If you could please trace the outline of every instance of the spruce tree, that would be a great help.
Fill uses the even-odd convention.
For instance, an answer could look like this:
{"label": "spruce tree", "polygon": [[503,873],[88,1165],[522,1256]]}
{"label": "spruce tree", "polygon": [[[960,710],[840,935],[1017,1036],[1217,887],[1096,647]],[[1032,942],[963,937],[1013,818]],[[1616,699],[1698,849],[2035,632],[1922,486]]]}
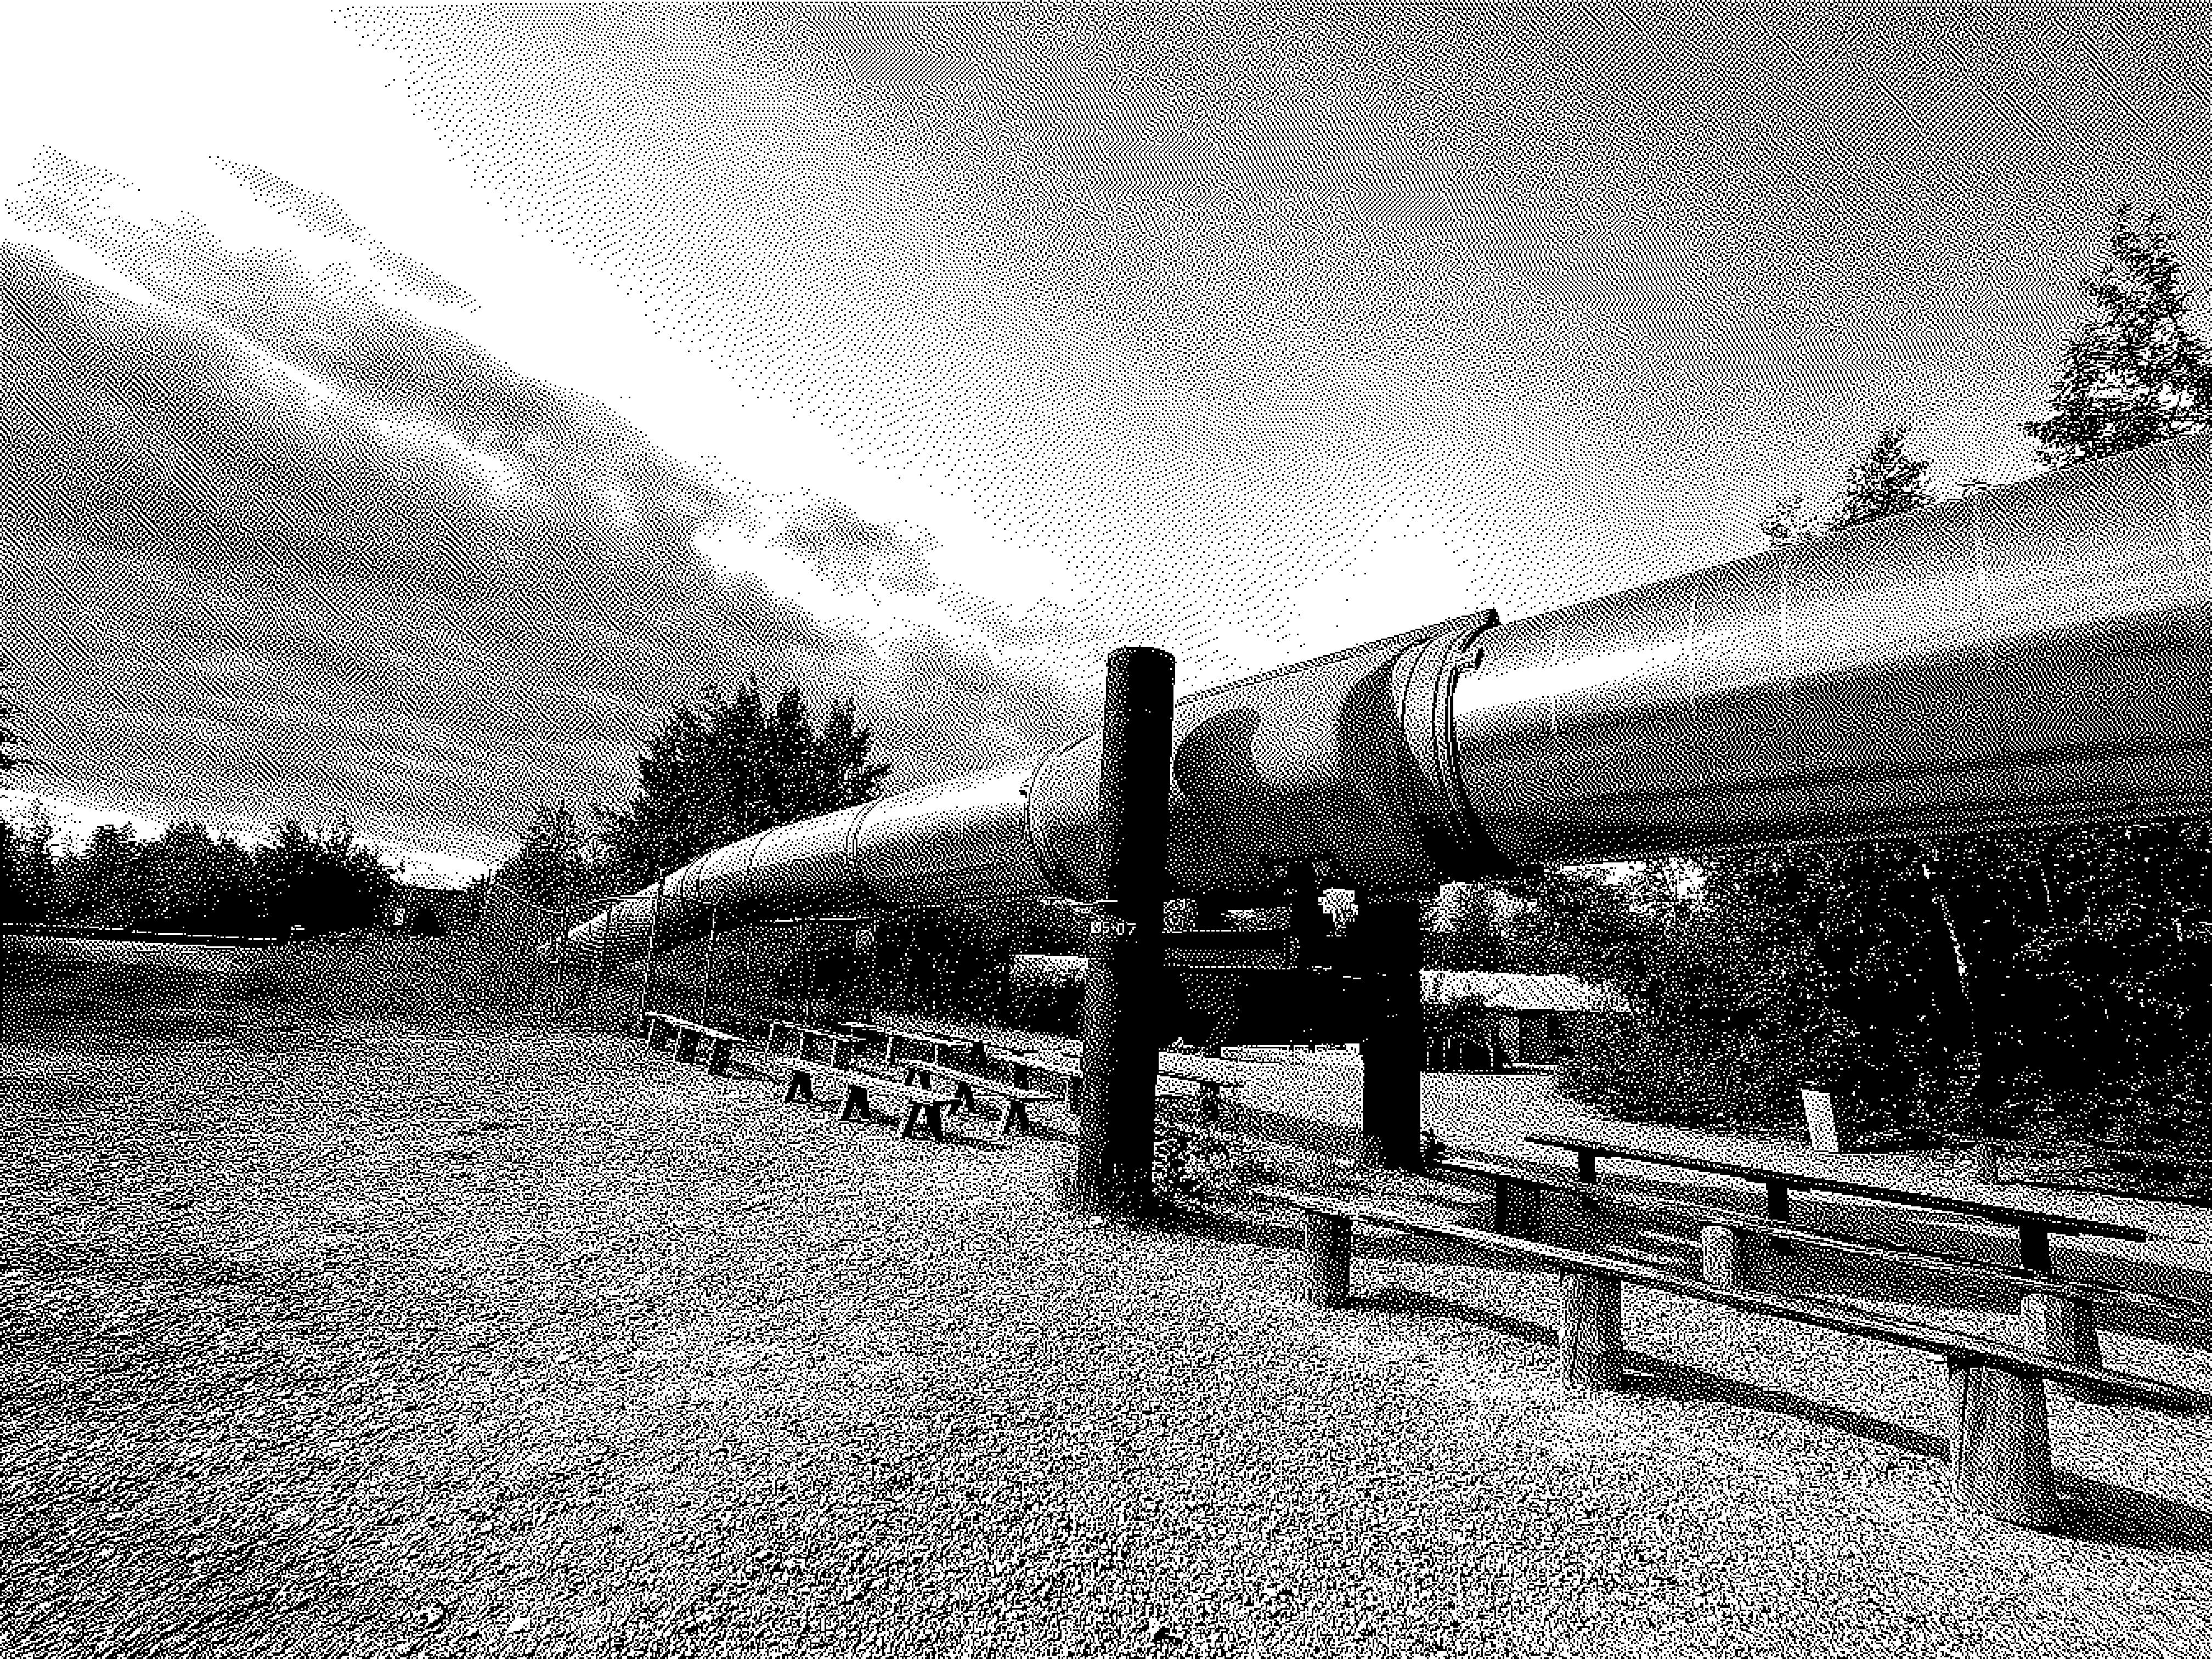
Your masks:
{"label": "spruce tree", "polygon": [[1896,426],[1881,428],[1865,449],[1853,458],[1843,490],[1828,503],[1815,505],[1801,490],[1778,505],[1761,522],[1760,530],[1771,547],[1789,546],[1820,534],[1929,505],[1936,498],[1925,482],[1929,462],[1906,451],[1907,428]]}
{"label": "spruce tree", "polygon": [[2137,215],[2132,204],[2121,204],[2116,214],[2109,259],[2096,276],[2081,285],[2100,313],[2069,348],[2064,369],[2053,386],[2051,411],[2045,419],[2023,424],[2047,467],[2057,468],[2204,429],[2212,421],[2212,352],[2188,325],[2190,293],[2183,288],[2171,237],[2155,210]]}
{"label": "spruce tree", "polygon": [[1909,454],[1905,448],[1905,428],[1891,426],[1880,431],[1867,450],[1855,459],[1838,501],[1833,528],[1862,524],[1928,505],[1933,498],[1925,483],[1928,460]]}
{"label": "spruce tree", "polygon": [[718,686],[706,686],[698,702],[677,707],[639,759],[640,787],[619,810],[601,809],[600,853],[611,878],[631,887],[642,885],[706,853],[775,825],[863,803],[872,798],[887,767],[866,760],[873,739],[847,701],[832,702],[817,728],[805,698],[795,686],[782,692],[770,711],[757,678],[750,678],[726,696]]}

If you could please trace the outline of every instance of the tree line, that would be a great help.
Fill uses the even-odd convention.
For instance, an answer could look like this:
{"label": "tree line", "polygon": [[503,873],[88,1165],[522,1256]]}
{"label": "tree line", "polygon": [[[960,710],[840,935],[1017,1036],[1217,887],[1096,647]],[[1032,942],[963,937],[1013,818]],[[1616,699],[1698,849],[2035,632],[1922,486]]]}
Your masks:
{"label": "tree line", "polygon": [[42,810],[20,823],[0,820],[0,915],[12,921],[170,932],[240,934],[286,933],[295,926],[310,934],[385,925],[397,890],[398,872],[357,839],[350,827],[312,828],[287,819],[252,848],[192,823],[178,823],[144,840],[127,824],[100,824],[82,845],[64,845]]}
{"label": "tree line", "polygon": [[[2199,939],[2212,915],[2212,825],[2202,820],[1946,837],[1649,862],[1616,871],[1566,870],[1505,885],[1496,906],[1463,906],[1432,935],[1432,957],[1443,965],[1577,973],[1618,985],[1637,1006],[1561,1066],[1560,1083],[1575,1097],[1614,1115],[1742,1127],[1784,1127],[1794,1118],[1799,1080],[1826,1080],[1906,1136],[1942,1127],[2212,1140],[2212,947]],[[2157,216],[2122,206],[2104,269],[2082,285],[2096,314],[2068,349],[2046,417],[2023,425],[2050,471],[2212,427],[2212,354],[2195,332],[2171,237]],[[1832,501],[1785,501],[1763,526],[1779,545],[1930,503],[1926,464],[1893,427],[1877,433]]]}
{"label": "tree line", "polygon": [[[64,843],[42,805],[20,823],[0,816],[0,921],[66,924],[149,931],[244,934],[289,933],[295,926],[311,934],[383,925],[398,888],[398,872],[357,839],[347,823],[317,830],[290,818],[274,827],[259,844],[249,847],[191,822],[171,824],[157,836],[142,840],[130,824],[101,824],[81,847]],[[19,766],[21,738],[9,725],[17,708],[0,698],[0,775]]]}

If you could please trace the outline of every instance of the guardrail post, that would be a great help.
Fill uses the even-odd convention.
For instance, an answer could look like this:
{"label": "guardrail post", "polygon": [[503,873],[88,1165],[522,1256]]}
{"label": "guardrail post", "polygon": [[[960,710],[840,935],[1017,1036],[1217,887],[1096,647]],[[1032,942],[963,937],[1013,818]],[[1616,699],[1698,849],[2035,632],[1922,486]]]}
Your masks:
{"label": "guardrail post", "polygon": [[1173,655],[1152,647],[1121,647],[1109,654],[1100,753],[1099,837],[1104,895],[1094,907],[1087,949],[1082,1067],[1083,1108],[1067,1200],[1080,1210],[1132,1212],[1150,1207],[1164,977],[1161,944],[1175,670]]}
{"label": "guardrail post", "polygon": [[1621,1291],[1620,1280],[1591,1273],[1561,1270],[1559,1273],[1559,1350],[1562,1382],[1568,1388],[1587,1391],[1617,1391],[1622,1385]]}
{"label": "guardrail post", "polygon": [[2052,1484],[2046,1402],[2041,1381],[1994,1366],[1954,1358],[1948,1362],[1953,1418],[1951,1443],[1954,1496],[1963,1507],[2024,1528],[2046,1529],[2055,1525],[2059,1516]]}
{"label": "guardrail post", "polygon": [[[2101,1369],[2104,1363],[2092,1304],[2085,1296],[2069,1291],[2028,1291],[2022,1293],[2020,1310],[2035,1346],[2056,1358],[2082,1366]],[[2062,1382],[2057,1385],[2061,1395],[2089,1403],[2112,1403],[2115,1396],[2093,1387]]]}
{"label": "guardrail post", "polygon": [[1362,1163],[1416,1174],[1421,1171],[1422,1000],[1419,974],[1421,904],[1418,900],[1361,896],[1354,929],[1361,972],[1368,990],[1366,1014],[1360,1044],[1362,1068],[1362,1122],[1359,1152]]}
{"label": "guardrail post", "polygon": [[1749,1289],[1746,1270],[1745,1237],[1739,1229],[1724,1224],[1708,1224],[1700,1228],[1701,1275],[1706,1283],[1719,1288],[1736,1290]]}
{"label": "guardrail post", "polygon": [[1309,1212],[1304,1212],[1308,1271],[1305,1288],[1307,1299],[1317,1307],[1342,1308],[1350,1302],[1351,1221],[1346,1218]]}
{"label": "guardrail post", "polygon": [[1492,1176],[1494,1203],[1494,1231],[1504,1237],[1536,1240],[1540,1230],[1541,1189],[1528,1182],[1502,1174]]}

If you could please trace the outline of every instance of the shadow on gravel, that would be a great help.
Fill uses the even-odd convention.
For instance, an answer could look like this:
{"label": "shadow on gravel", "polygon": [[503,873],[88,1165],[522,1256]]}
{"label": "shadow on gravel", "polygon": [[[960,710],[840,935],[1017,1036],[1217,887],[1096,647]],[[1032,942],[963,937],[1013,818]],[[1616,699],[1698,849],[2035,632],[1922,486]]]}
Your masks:
{"label": "shadow on gravel", "polygon": [[1357,1136],[1348,1129],[1273,1110],[1254,1103],[1240,1107],[1237,1121],[1240,1131],[1254,1139],[1269,1142],[1285,1148],[1334,1158],[1352,1155],[1357,1149]]}
{"label": "shadow on gravel", "polygon": [[[1528,1276],[1550,1273],[1551,1269],[1539,1263],[1519,1261],[1450,1240],[1370,1231],[1353,1233],[1351,1253],[1356,1261],[1395,1261],[1417,1265],[1454,1267]],[[1299,1224],[1264,1221],[1240,1212],[1208,1209],[1186,1212],[1188,1231],[1223,1243],[1249,1245],[1294,1256],[1302,1255],[1305,1247],[1304,1233]],[[1439,1309],[1458,1305],[1439,1302]]]}
{"label": "shadow on gravel", "polygon": [[76,941],[40,941],[33,945],[11,938],[0,970],[8,977],[0,989],[0,1040],[33,1052],[112,1056],[172,1043],[215,1040],[235,1035],[237,1022],[204,1001],[212,994],[227,1002],[233,1000],[232,964],[221,957],[173,962],[147,948],[129,954],[111,947],[106,953]]}
{"label": "shadow on gravel", "polygon": [[[1936,1435],[1778,1389],[1715,1375],[1697,1368],[1632,1352],[1626,1356],[1625,1392],[1643,1397],[1723,1404],[1793,1419],[1942,1465],[1949,1462],[1948,1444]],[[2067,1516],[2063,1534],[2087,1542],[2162,1551],[2212,1553],[2212,1509],[2119,1486],[2060,1468],[2054,1474]],[[1397,1286],[1385,1286],[1352,1298],[1352,1307],[1455,1320],[1541,1347],[1558,1347],[1557,1332],[1550,1326]]]}
{"label": "shadow on gravel", "polygon": [[2061,1470],[2057,1478],[2063,1503],[2069,1515],[2068,1534],[2084,1541],[2145,1549],[2199,1553],[2212,1552],[2212,1510],[2094,1480]]}
{"label": "shadow on gravel", "polygon": [[131,1090],[88,1087],[81,1079],[53,1079],[37,1074],[31,1061],[18,1071],[8,1060],[0,1059],[0,1068],[9,1073],[0,1077],[0,1101],[8,1102],[7,1115],[11,1127],[43,1115],[95,1118],[106,1109],[125,1107],[138,1101],[139,1095]]}
{"label": "shadow on gravel", "polygon": [[[1937,1436],[1764,1385],[1718,1376],[1692,1367],[1631,1355],[1630,1391],[1650,1396],[1721,1403],[1786,1416],[1942,1463],[1949,1462],[1949,1446]],[[2197,1552],[2212,1551],[2212,1510],[2171,1498],[2136,1492],[2059,1468],[2055,1478],[2069,1516],[2064,1534],[2087,1541],[2153,1549]]]}
{"label": "shadow on gravel", "polygon": [[1479,1327],[1538,1346],[1557,1347],[1557,1332],[1553,1328],[1540,1322],[1498,1314],[1464,1303],[1455,1302],[1401,1286],[1382,1286],[1368,1295],[1353,1297],[1352,1306],[1366,1305],[1395,1313],[1445,1318]]}

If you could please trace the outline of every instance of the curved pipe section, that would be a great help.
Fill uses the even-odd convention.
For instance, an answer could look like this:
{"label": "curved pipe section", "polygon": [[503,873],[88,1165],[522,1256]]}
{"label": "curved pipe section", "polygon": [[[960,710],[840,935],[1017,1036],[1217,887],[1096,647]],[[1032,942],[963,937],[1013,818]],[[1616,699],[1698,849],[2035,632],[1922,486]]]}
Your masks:
{"label": "curved pipe section", "polygon": [[[1333,881],[1374,893],[1417,893],[1523,865],[2212,813],[2212,435],[2177,440],[1501,626],[1492,613],[1468,617],[1201,693],[1177,704],[1170,791],[1170,878],[1176,892],[1265,902],[1284,862],[1326,860]],[[659,901],[665,942],[703,933],[709,913],[744,921],[1055,894],[1097,898],[1098,742],[1095,735],[1026,765],[938,784],[750,837],[670,875]],[[648,888],[609,912],[611,956],[641,951],[654,900]],[[571,934],[570,950],[598,948],[598,919]]]}

